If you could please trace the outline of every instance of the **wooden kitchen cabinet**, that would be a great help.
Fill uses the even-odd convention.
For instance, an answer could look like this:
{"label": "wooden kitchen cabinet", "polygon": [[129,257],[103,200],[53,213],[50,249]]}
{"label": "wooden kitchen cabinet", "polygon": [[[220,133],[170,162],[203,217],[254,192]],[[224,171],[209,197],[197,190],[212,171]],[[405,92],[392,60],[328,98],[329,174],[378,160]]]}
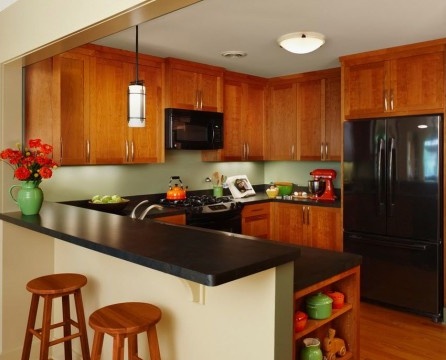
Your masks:
{"label": "wooden kitchen cabinet", "polygon": [[163,116],[162,111],[162,81],[163,63],[162,59],[144,55],[139,56],[139,78],[146,81],[146,128],[127,128],[127,91],[129,82],[135,79],[134,53],[89,44],[26,67],[25,133],[27,139],[37,137],[44,139],[51,137],[47,142],[54,145],[54,158],[62,165],[147,163],[164,161],[164,145],[162,135]]}
{"label": "wooden kitchen cabinet", "polygon": [[[326,319],[320,320],[309,319],[304,330],[298,332],[294,332],[294,354],[293,359],[297,359],[303,345],[303,339],[309,337],[314,337],[320,339],[321,343],[328,333],[328,329],[332,328],[336,330],[336,336],[344,340],[347,348],[347,353],[341,359],[359,359],[359,327],[360,285],[360,267],[357,266],[353,268],[303,289],[298,290],[294,292],[295,310],[306,311],[305,302],[306,297],[320,292],[333,291],[338,291],[344,293],[345,305],[340,309],[333,309],[330,317]],[[319,266],[315,263],[314,266]]]}
{"label": "wooden kitchen cabinet", "polygon": [[196,110],[201,110],[223,112],[223,79],[224,69],[219,67],[208,65],[172,58],[166,58],[166,107]]}
{"label": "wooden kitchen cabinet", "polygon": [[444,79],[445,73],[444,40],[439,40],[358,54],[341,57],[344,87],[344,117],[347,119],[418,114],[436,113],[444,111]]}
{"label": "wooden kitchen cabinet", "polygon": [[271,237],[271,223],[270,208],[271,204],[268,202],[263,203],[259,203],[250,205],[245,205],[242,211],[242,235],[248,235],[268,239]]}
{"label": "wooden kitchen cabinet", "polygon": [[340,68],[326,70],[271,79],[269,89],[269,110],[267,118],[267,128],[268,154],[266,155],[269,160],[297,160],[322,161],[326,160],[337,161],[341,160],[341,146],[340,75]]}
{"label": "wooden kitchen cabinet", "polygon": [[264,137],[265,103],[266,79],[258,77],[228,71],[225,73],[224,88],[224,149],[208,151],[204,151],[202,158],[205,161],[256,161],[264,159]]}
{"label": "wooden kitchen cabinet", "polygon": [[88,153],[90,132],[89,127],[89,91],[90,57],[88,52],[81,52],[71,51],[30,65],[25,68],[25,136],[27,141],[32,138],[39,138],[53,146],[53,159],[61,165],[77,165],[89,163]]}
{"label": "wooden kitchen cabinet", "polygon": [[297,115],[297,84],[294,82],[287,82],[285,83],[279,82],[268,85],[268,104],[265,134],[266,136],[267,150],[265,156],[267,160],[298,160],[296,152],[297,126],[296,127]]}
{"label": "wooden kitchen cabinet", "polygon": [[145,55],[139,55],[139,80],[144,80],[146,88],[146,126],[142,128],[128,128],[127,123],[127,89],[130,82],[135,80],[134,54],[130,52],[114,51],[98,47],[94,61],[94,66],[91,77],[91,87],[97,90],[91,93],[91,102],[90,111],[92,139],[91,150],[91,162],[97,164],[119,164],[160,162],[164,157],[162,135],[162,111],[161,107],[162,95],[162,62]]}
{"label": "wooden kitchen cabinet", "polygon": [[329,207],[309,205],[282,203],[272,203],[273,209],[272,214],[272,239],[278,241],[299,245],[308,246],[339,251],[342,251],[342,234],[341,209]]}
{"label": "wooden kitchen cabinet", "polygon": [[172,215],[154,218],[154,220],[167,223],[181,225],[186,225],[186,215],[184,214],[179,214],[177,215]]}

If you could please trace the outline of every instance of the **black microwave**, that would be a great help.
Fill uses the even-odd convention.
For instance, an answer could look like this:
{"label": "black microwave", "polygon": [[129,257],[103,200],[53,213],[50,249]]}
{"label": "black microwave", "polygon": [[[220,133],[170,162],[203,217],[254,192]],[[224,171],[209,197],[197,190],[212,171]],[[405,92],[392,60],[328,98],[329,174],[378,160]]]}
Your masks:
{"label": "black microwave", "polygon": [[189,150],[210,150],[223,148],[223,113],[217,112],[204,111],[169,108],[165,108],[165,145],[166,149]]}

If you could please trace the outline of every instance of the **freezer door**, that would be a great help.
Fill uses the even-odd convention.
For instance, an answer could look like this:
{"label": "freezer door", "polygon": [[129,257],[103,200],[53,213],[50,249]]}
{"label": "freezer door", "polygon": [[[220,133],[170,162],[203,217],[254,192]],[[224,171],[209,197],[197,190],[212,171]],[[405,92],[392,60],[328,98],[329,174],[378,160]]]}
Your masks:
{"label": "freezer door", "polygon": [[440,116],[412,116],[387,119],[387,236],[404,237],[437,242],[441,238],[440,209],[440,199],[441,147]]}
{"label": "freezer door", "polygon": [[386,158],[385,120],[361,120],[344,122],[344,137],[343,188],[344,230],[385,235],[386,231],[386,179],[385,172],[387,167]]}
{"label": "freezer door", "polygon": [[413,312],[430,317],[435,321],[439,320],[443,306],[442,297],[443,291],[441,265],[441,245],[427,242],[414,242],[402,239],[398,240],[381,237],[369,237],[358,234],[352,234],[344,233],[344,251],[362,255],[361,276],[361,299],[367,300]]}

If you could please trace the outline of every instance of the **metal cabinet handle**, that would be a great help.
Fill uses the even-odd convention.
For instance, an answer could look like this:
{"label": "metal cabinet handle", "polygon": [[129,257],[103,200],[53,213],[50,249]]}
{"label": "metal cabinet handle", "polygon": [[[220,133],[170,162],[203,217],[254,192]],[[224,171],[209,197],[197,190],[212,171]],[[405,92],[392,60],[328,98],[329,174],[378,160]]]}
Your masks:
{"label": "metal cabinet handle", "polygon": [[384,110],[387,111],[388,109],[388,105],[387,94],[387,90],[384,90]]}
{"label": "metal cabinet handle", "polygon": [[135,152],[134,149],[134,143],[132,140],[131,147],[131,160],[133,163],[134,159]]}
{"label": "metal cabinet handle", "polygon": [[62,164],[63,154],[63,141],[61,137],[60,142],[60,155],[59,164]]}
{"label": "metal cabinet handle", "polygon": [[320,151],[320,156],[321,160],[324,160],[324,144],[325,143],[321,142]]}
{"label": "metal cabinet handle", "polygon": [[126,140],[125,143],[125,161],[128,162],[129,158],[129,151],[128,140]]}
{"label": "metal cabinet handle", "polygon": [[329,159],[328,152],[328,143],[325,143],[325,158],[324,158],[325,160]]}
{"label": "metal cabinet handle", "polygon": [[246,147],[246,154],[245,159],[246,161],[249,157],[250,150],[249,148],[249,144],[247,143],[245,143]]}
{"label": "metal cabinet handle", "polygon": [[90,163],[90,143],[88,139],[86,141],[86,162],[89,163]]}
{"label": "metal cabinet handle", "polygon": [[391,89],[390,92],[390,108],[393,112],[394,108],[394,100],[393,89]]}
{"label": "metal cabinet handle", "polygon": [[295,156],[295,147],[294,143],[291,147],[291,160],[294,160]]}

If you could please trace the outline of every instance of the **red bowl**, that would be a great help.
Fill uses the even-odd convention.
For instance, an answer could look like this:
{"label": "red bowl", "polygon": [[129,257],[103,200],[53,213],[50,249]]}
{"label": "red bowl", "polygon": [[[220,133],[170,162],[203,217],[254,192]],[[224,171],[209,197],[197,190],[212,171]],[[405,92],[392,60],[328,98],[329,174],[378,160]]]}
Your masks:
{"label": "red bowl", "polygon": [[308,319],[308,315],[305,313],[301,311],[296,311],[295,316],[295,331],[297,332],[302,331],[305,327]]}

